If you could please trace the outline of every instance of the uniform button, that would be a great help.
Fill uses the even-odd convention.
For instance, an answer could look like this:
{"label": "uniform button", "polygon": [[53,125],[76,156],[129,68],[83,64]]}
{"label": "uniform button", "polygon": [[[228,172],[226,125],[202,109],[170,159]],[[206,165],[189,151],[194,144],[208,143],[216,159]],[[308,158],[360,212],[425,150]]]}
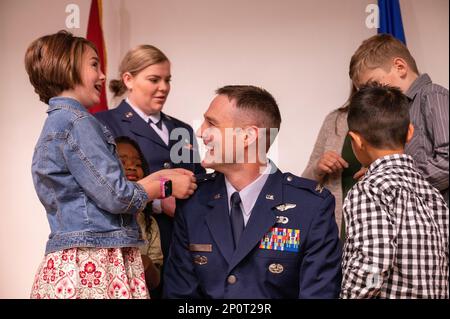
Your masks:
{"label": "uniform button", "polygon": [[165,169],[169,169],[171,166],[172,165],[168,162],[165,162],[163,165],[163,166]]}
{"label": "uniform button", "polygon": [[293,177],[292,176],[288,176],[287,179],[287,181],[291,182],[293,179]]}
{"label": "uniform button", "polygon": [[227,282],[230,284],[235,284],[237,280],[237,279],[235,275],[230,275],[229,277],[228,275]]}

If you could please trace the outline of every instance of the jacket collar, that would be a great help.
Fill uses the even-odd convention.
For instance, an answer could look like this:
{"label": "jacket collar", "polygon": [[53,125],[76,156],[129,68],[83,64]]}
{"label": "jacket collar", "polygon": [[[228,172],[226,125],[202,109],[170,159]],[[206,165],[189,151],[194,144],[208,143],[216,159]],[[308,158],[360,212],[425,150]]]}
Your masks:
{"label": "jacket collar", "polygon": [[49,106],[47,112],[48,113],[56,109],[66,108],[74,110],[83,112],[87,112],[87,110],[81,103],[74,99],[69,97],[51,97],[48,104]]}
{"label": "jacket collar", "polygon": [[[149,124],[144,121],[133,109],[124,99],[116,109],[122,122],[129,123],[130,130],[137,135],[145,137],[162,146],[166,148],[170,148],[171,144],[169,139],[169,145],[166,145],[159,135],[151,128]],[[161,111],[161,117],[168,128],[169,136],[171,131],[174,127],[172,121],[167,121],[168,117],[163,113]]]}

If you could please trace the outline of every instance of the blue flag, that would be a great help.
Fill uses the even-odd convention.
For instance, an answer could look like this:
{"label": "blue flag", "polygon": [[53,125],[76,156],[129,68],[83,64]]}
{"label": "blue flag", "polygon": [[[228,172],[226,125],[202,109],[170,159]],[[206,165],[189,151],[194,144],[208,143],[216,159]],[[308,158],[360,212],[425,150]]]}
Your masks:
{"label": "blue flag", "polygon": [[378,30],[378,33],[385,33],[390,34],[396,38],[401,41],[406,45],[406,41],[403,28],[401,13],[399,2],[399,0],[378,0],[380,23]]}

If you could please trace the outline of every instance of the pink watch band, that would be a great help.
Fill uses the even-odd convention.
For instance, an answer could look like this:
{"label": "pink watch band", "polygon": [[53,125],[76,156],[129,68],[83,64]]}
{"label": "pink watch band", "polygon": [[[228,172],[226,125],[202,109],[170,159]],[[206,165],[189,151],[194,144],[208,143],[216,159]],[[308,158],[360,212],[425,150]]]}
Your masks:
{"label": "pink watch band", "polygon": [[159,199],[163,199],[166,198],[165,189],[164,185],[166,181],[170,180],[169,179],[162,177],[158,180],[160,180],[160,195]]}

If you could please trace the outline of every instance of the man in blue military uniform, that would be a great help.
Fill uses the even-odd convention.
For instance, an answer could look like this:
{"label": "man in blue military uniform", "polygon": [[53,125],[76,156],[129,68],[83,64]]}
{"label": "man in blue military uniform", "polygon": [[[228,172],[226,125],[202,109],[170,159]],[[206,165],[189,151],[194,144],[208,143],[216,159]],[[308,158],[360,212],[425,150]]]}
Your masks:
{"label": "man in blue military uniform", "polygon": [[340,290],[341,276],[341,248],[334,216],[334,198],[329,191],[318,186],[316,182],[281,172],[266,158],[266,154],[275,136],[269,133],[270,128],[278,130],[282,120],[275,100],[267,91],[252,86],[227,86],[217,90],[217,94],[204,116],[204,121],[198,133],[208,148],[202,166],[215,169],[215,173],[197,177],[198,189],[188,200],[178,202],[171,249],[165,270],[164,289],[166,297],[173,298],[337,298]]}

